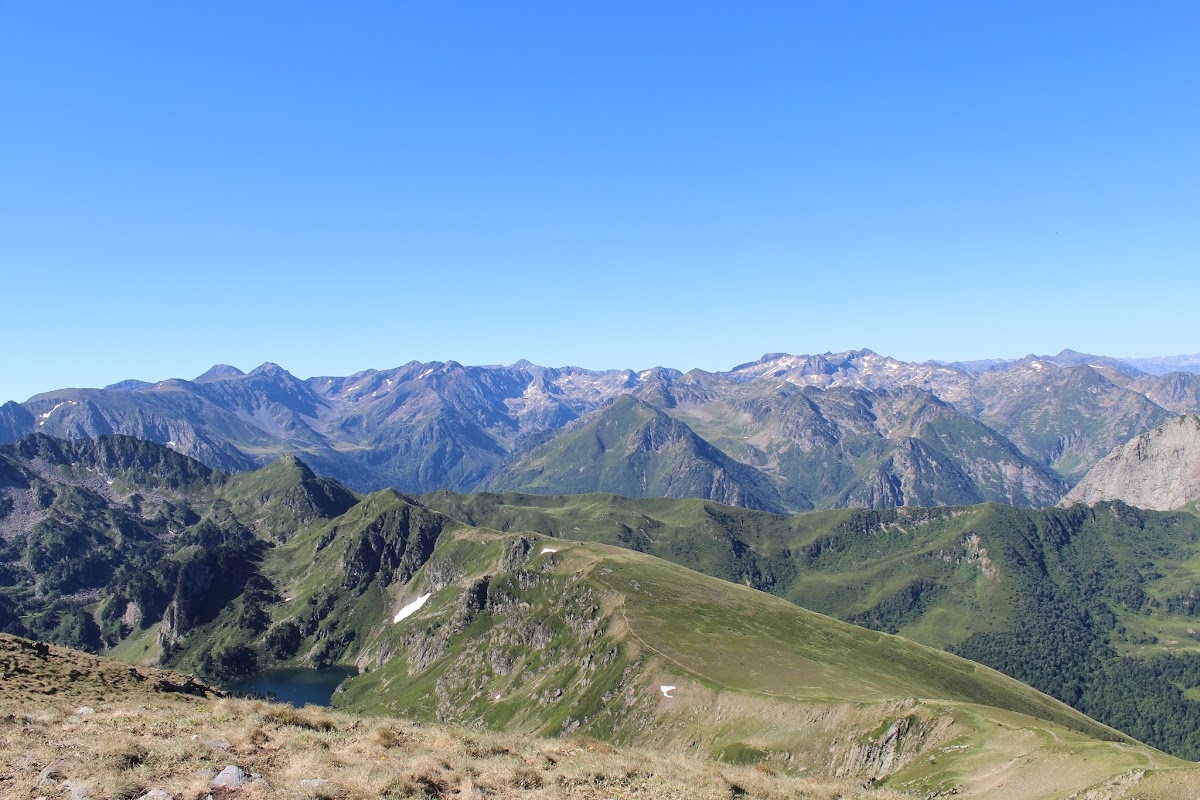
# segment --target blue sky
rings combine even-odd
[[[0,335],[0,401],[64,386],[195,376],[217,361],[248,369],[269,359],[304,377],[436,359],[488,363],[725,369],[770,351],[809,353],[864,347],[909,360],[1010,357],[1069,348],[1120,356],[1200,352],[1195,298],[1200,287],[1200,4],[1188,3],[854,2],[791,3],[253,2],[67,4],[0,0]]]

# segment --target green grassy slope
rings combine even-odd
[[[1200,757],[1200,708],[1192,690],[1200,685],[1200,642],[1195,632],[1200,614],[1200,520],[1191,515],[1145,512],[1117,504],[1035,511],[992,505],[953,508],[825,512],[786,518],[695,501],[645,501],[602,495],[563,498],[437,493],[423,497],[426,504],[474,524],[505,530],[533,530],[565,538],[603,542],[641,550],[721,578],[768,591],[810,609],[960,653],[996,667],[1159,746]]]
[[[358,660],[369,671],[347,683],[337,702],[343,707],[440,720],[482,721],[492,727],[538,733],[581,733],[612,741],[697,750],[735,760],[885,780],[887,785],[918,793],[964,787],[991,770],[1012,788],[1008,797],[1065,795],[1131,769],[1175,769],[1180,763],[1121,741],[1121,735],[994,671],[897,637],[848,626],[763,593],[702,576],[652,557],[618,548],[464,529],[442,541],[389,610],[428,592],[432,596],[419,612],[378,632]],[[1091,762],[1083,774],[1052,777],[1043,766],[1086,754]],[[1021,758],[996,764],[996,751]]]

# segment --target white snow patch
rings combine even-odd
[[[394,617],[393,623],[397,623],[410,616],[420,609],[430,598],[432,593],[426,593],[403,607]]]
[[[674,691],[677,687],[673,685],[661,685],[659,688],[662,693],[665,697],[669,699],[674,699],[670,692]]]
[[[428,369],[419,375],[417,379],[420,380],[425,378],[432,374],[436,370],[432,369]]]
[[[1031,365],[1032,369],[1039,371],[1042,371],[1043,365],[1039,362],[1033,362]]]
[[[170,448],[175,448],[177,444],[173,441],[168,441],[167,443],[166,441],[166,446]]]
[[[392,379],[385,379],[386,383],[388,386],[392,385],[393,381]]]
[[[558,552],[558,548],[544,547],[541,551],[542,554],[550,553],[554,553]]]
[[[40,415],[40,419],[44,420],[48,418],[56,411],[62,406],[67,404],[67,401],[64,401],[57,404],[47,412]]]

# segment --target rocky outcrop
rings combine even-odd
[[[343,561],[344,587],[364,591],[369,583],[377,579],[382,587],[395,582],[405,583],[429,558],[437,541],[447,526],[448,519],[437,513],[403,502],[389,506],[367,525],[347,547]]]
[[[913,761],[924,749],[927,730],[923,722],[912,714],[895,720],[876,735],[864,737],[851,743],[832,770],[837,778],[852,776],[868,779],[867,785],[886,778]]]
[[[1164,511],[1177,509],[1200,499],[1200,415],[1185,415],[1132,439],[1098,463],[1062,501],[1060,505],[1079,503],[1093,504],[1100,501],[1119,500],[1140,508]]]

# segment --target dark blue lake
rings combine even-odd
[[[287,703],[299,708],[307,704],[329,706],[335,689],[346,678],[358,674],[353,667],[331,667],[322,669],[294,668],[269,670],[229,685],[226,689],[233,692],[271,697],[276,701]]]

